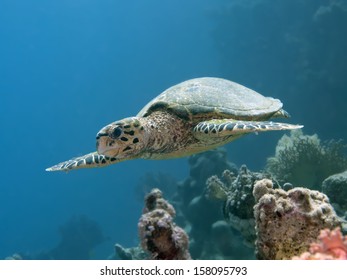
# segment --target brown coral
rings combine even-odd
[[[150,253],[151,259],[171,260],[186,259],[191,259],[188,249],[189,240],[187,235],[184,230],[177,226],[173,221],[175,215],[175,211],[172,205],[163,199],[161,191],[158,189],[153,189],[145,198],[145,204],[144,212],[139,221],[138,226],[141,243],[143,249]]]
[[[319,234],[319,231],[324,228],[334,228],[340,225],[340,222],[328,200],[327,196],[322,193],[304,188],[295,188],[288,191],[287,192],[281,189],[272,189],[272,180],[264,179],[257,182],[254,187],[253,194],[257,203],[254,207],[254,214],[256,222],[256,231],[257,235],[256,244],[256,254],[258,259],[290,259],[294,256],[306,251]]]
[[[255,224],[254,220],[253,207],[255,203],[255,200],[253,196],[253,187],[255,182],[264,178],[266,178],[267,174],[252,172],[243,164],[237,173],[227,170],[224,171],[221,178],[217,176],[211,176],[207,181],[205,194],[207,198],[215,200],[221,200],[224,202],[223,211],[224,217],[234,229],[240,231],[245,240],[245,243],[250,246],[254,246],[255,236]]]
[[[319,237],[317,242],[312,243],[310,246],[309,252],[304,252],[301,256],[297,257],[293,257],[293,260],[347,260],[347,236],[343,236],[341,232],[340,228],[337,228],[333,230],[325,229],[321,230]]]

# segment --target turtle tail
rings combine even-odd
[[[290,118],[290,114],[286,111],[283,109],[281,109],[276,112],[275,113],[275,114],[270,117],[272,118]]]

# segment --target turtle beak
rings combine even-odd
[[[102,133],[98,133],[96,136],[96,149],[98,153],[98,154],[102,154],[105,155],[106,150],[107,152],[108,142],[108,134]]]
[[[96,149],[99,154],[104,154],[105,150],[106,151],[108,144],[107,146],[108,132],[108,126],[107,126],[103,128],[96,134]]]

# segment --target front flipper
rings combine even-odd
[[[301,125],[295,125],[284,123],[261,121],[240,121],[229,119],[214,119],[212,120],[198,123],[193,130],[194,134],[198,139],[215,137],[236,136],[253,132],[271,131],[282,130],[287,130],[298,129],[304,127]]]
[[[123,160],[118,159],[105,156],[106,155],[101,155],[96,152],[93,152],[80,157],[77,157],[64,162],[58,164],[46,169],[46,171],[68,171],[73,169],[86,168],[101,167],[112,164],[113,164]]]

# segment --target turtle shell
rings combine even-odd
[[[151,101],[136,115],[140,117],[145,117],[156,111],[167,111],[175,114],[184,119],[195,121],[213,119],[230,118],[240,120],[267,120],[282,108],[282,104],[280,100],[269,97],[265,97],[258,93],[237,83],[225,79],[208,77],[188,80],[167,89]]]

